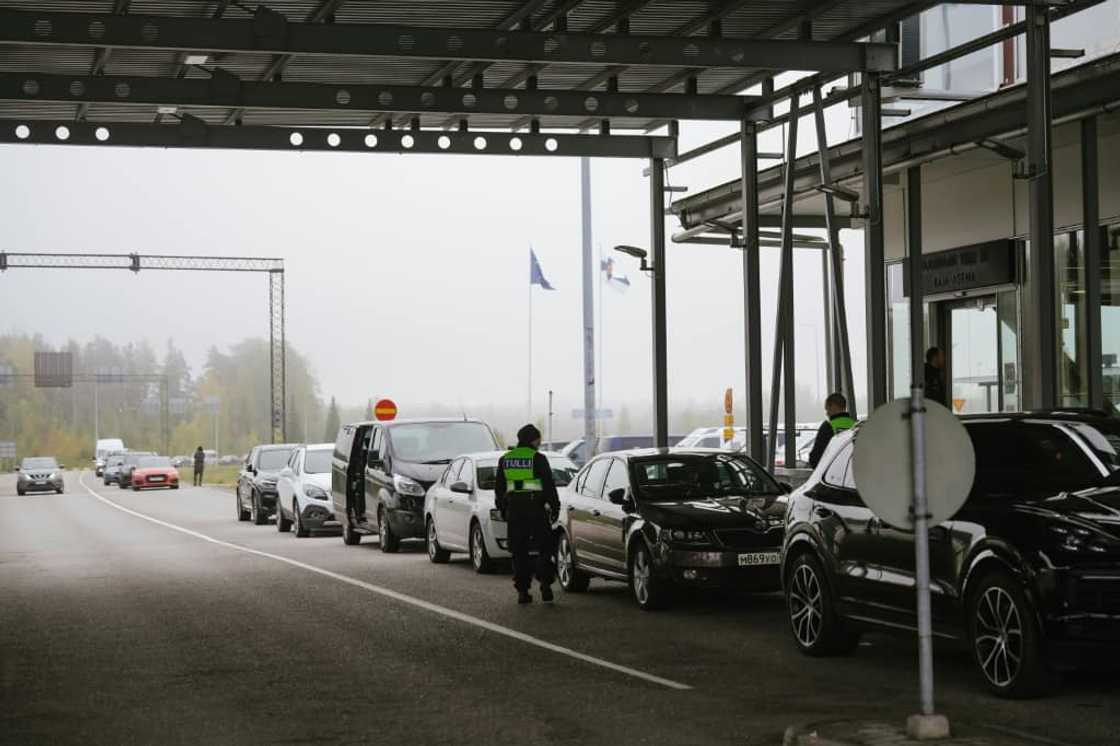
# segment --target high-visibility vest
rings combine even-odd
[[[529,447],[519,447],[511,450],[504,456],[504,473],[508,492],[539,492],[543,489],[541,481],[535,477],[534,462],[536,450]]]
[[[857,422],[854,419],[846,415],[830,418],[830,423],[834,435],[853,428]]]

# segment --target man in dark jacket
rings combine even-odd
[[[925,399],[935,401],[943,406],[949,407],[944,379],[945,357],[943,351],[936,346],[928,349],[925,356],[924,377],[924,393]]]
[[[205,455],[201,445],[197,447],[193,457],[193,482],[194,486],[201,486],[202,482],[205,465]]]
[[[519,604],[532,603],[530,589],[534,573],[539,583],[542,602],[551,603],[554,597],[551,587],[553,579],[553,543],[552,526],[559,514],[560,504],[550,465],[546,457],[538,452],[541,441],[541,432],[531,423],[518,430],[518,445],[499,459],[495,482],[496,507],[508,523],[508,535],[513,563],[514,582]],[[532,554],[535,550],[537,555],[534,562]]]
[[[827,447],[834,435],[854,427],[855,421],[847,410],[848,404],[846,398],[842,393],[836,392],[828,396],[825,403],[825,407],[827,418],[821,425],[816,436],[809,458],[809,467],[816,468],[824,454]]]

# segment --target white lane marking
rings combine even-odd
[[[531,645],[593,665],[676,690],[691,690],[690,686],[573,650],[486,620],[383,587],[289,558],[217,539],[202,533],[135,511],[101,495],[85,484],[84,475],[78,479],[83,487],[93,496],[110,507],[144,520],[216,545],[279,562],[330,578],[373,593]]]

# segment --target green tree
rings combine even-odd
[[[338,436],[338,431],[340,427],[340,418],[337,404],[335,399],[332,395],[327,413],[324,434],[324,441],[334,441]]]

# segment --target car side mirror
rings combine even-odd
[[[471,494],[471,487],[465,482],[461,481],[457,481],[450,485],[450,490],[455,493],[464,494]]]
[[[792,484],[788,482],[783,481],[779,481],[778,485],[780,489],[783,494],[788,494],[792,493],[794,489]]]
[[[626,488],[616,488],[608,493],[608,500],[613,504],[625,507],[630,505],[631,501],[629,500]]]

